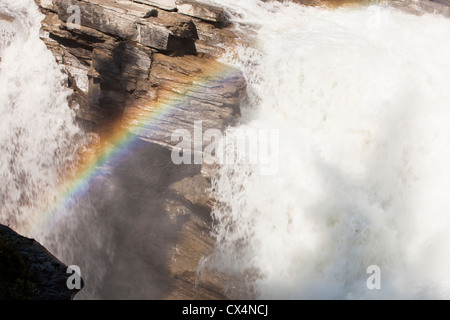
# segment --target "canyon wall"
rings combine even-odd
[[[94,143],[90,146],[91,152],[111,142],[110,137],[118,130],[128,130],[140,140],[139,155],[114,170],[113,176],[123,176],[123,193],[131,193],[117,205],[130,204],[120,212],[133,224],[127,226],[123,219],[113,215],[110,210],[103,210],[103,218],[111,227],[110,231],[116,243],[116,260],[109,265],[109,277],[119,279],[116,284],[103,286],[98,292],[86,297],[162,299],[223,299],[238,296],[237,287],[225,275],[207,271],[197,273],[201,258],[211,252],[214,242],[210,235],[212,223],[210,213],[214,200],[209,197],[211,167],[200,164],[176,166],[171,162],[171,150],[179,141],[172,141],[171,136],[175,130],[183,129],[193,132],[194,121],[202,121],[203,130],[212,129],[222,130],[237,121],[240,115],[240,103],[245,95],[246,83],[240,71],[217,61],[217,57],[237,44],[238,35],[232,32],[223,8],[190,1],[146,0],[127,1],[111,0],[35,0],[46,17],[42,22],[41,37],[67,74],[68,86],[74,90],[69,103],[75,111],[80,124]],[[126,276],[123,270],[134,273],[130,255],[148,258],[148,287],[158,287],[150,290],[133,291],[132,287],[145,280]],[[156,121],[153,116],[170,107],[170,115]],[[73,26],[71,18],[78,9],[80,13],[79,25]],[[140,166],[138,183],[128,177]]]

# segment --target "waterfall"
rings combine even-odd
[[[37,214],[43,211],[54,196],[62,177],[70,168],[70,164],[76,160],[77,154],[76,140],[80,133],[75,121],[75,114],[68,106],[67,98],[70,92],[66,84],[67,80],[57,64],[53,55],[39,38],[40,22],[44,17],[32,0],[3,0],[0,4],[0,110],[0,175],[1,179],[0,190],[0,222],[28,236],[39,237],[31,232],[31,228],[36,222]]]
[[[32,0],[3,0],[0,4],[0,112],[0,174],[1,178],[0,191],[0,223],[8,225],[16,231],[26,236],[35,238],[59,259],[68,265],[77,264],[82,268],[82,276],[89,284],[78,297],[96,298],[97,284],[102,281],[106,271],[102,261],[109,261],[111,242],[108,236],[107,223],[98,221],[97,209],[92,205],[104,203],[100,196],[87,197],[71,208],[59,209],[58,216],[50,218],[49,206],[60,198],[64,182],[76,168],[80,148],[84,143],[84,135],[75,122],[75,112],[69,108],[67,99],[71,92],[67,87],[67,79],[51,52],[39,37],[41,22],[44,16]]]
[[[210,265],[244,279],[257,298],[282,299],[313,298],[339,299],[356,298],[450,298],[450,292],[450,234],[447,230],[450,226],[450,92],[449,88],[450,60],[450,20],[438,15],[415,16],[383,5],[330,9],[252,0],[237,1],[211,1],[227,6],[239,30],[253,38],[244,43],[251,43],[229,53],[222,59],[243,69],[249,85],[241,129],[279,129],[279,171],[273,175],[259,175],[258,165],[223,165],[212,184],[217,203],[213,213],[215,220],[216,252],[206,260]],[[372,266],[379,267],[380,290],[370,290],[367,284]]]

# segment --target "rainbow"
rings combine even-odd
[[[44,230],[50,230],[55,227],[68,212],[78,204],[89,191],[97,176],[107,174],[106,168],[113,168],[131,154],[136,147],[138,142],[142,141],[139,137],[139,132],[151,130],[164,119],[175,115],[179,109],[189,101],[189,92],[204,92],[212,87],[224,85],[236,76],[239,71],[227,65],[213,61],[204,66],[202,74],[191,79],[190,83],[176,93],[172,93],[170,97],[165,97],[163,101],[157,102],[151,111],[145,112],[137,118],[133,118],[133,122],[122,123],[107,140],[111,143],[108,147],[104,147],[91,159],[87,163],[83,163],[81,168],[76,175],[63,183],[56,195],[43,211],[38,213],[29,232],[33,236]]]

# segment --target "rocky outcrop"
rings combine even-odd
[[[177,0],[176,3],[178,12],[186,15],[202,19],[207,21],[218,22],[220,23],[225,21],[225,13],[222,8],[209,5],[205,4],[200,4],[194,1],[186,0]]]
[[[201,121],[204,129],[223,129],[236,121],[240,114],[240,102],[245,94],[245,81],[240,71],[217,61],[224,49],[234,46],[237,36],[227,26],[226,15],[223,8],[187,0],[35,0],[45,14],[41,30],[41,37],[68,75],[68,85],[73,91],[70,102],[80,122],[94,141],[101,141],[93,148],[113,142],[109,139],[117,129],[127,130],[138,138],[138,147],[126,163],[119,164],[106,176],[102,178],[102,187],[91,189],[91,196],[107,199],[106,186],[114,185],[117,194],[124,195],[120,200],[110,199],[104,206],[95,208],[104,224],[110,226],[109,237],[113,238],[115,247],[114,263],[106,259],[98,264],[108,270],[109,280],[100,284],[96,295],[103,298],[180,299],[224,299],[237,296],[239,286],[230,278],[212,271],[198,272],[200,259],[211,252],[214,242],[210,234],[212,222],[210,214],[213,202],[209,195],[210,181],[210,170],[202,170],[202,164],[178,166],[171,162],[171,149],[178,143],[171,140],[172,133],[179,128],[194,132],[194,122]],[[80,10],[80,25],[71,25],[74,4]],[[86,275],[86,292],[86,297],[93,297]],[[146,282],[145,289],[129,290]],[[81,248],[80,255],[90,254]],[[90,221],[90,227],[97,221]]]
[[[71,300],[79,290],[75,289],[72,290],[67,287],[67,281],[72,274],[71,272],[67,273],[67,266],[62,263],[35,240],[21,236],[8,227],[0,225],[0,299],[21,299],[44,300]]]
[[[84,120],[92,127],[98,126],[108,134],[108,126],[116,126],[125,111],[128,119],[133,118],[133,110],[144,112],[151,112],[151,102],[161,104],[163,99],[182,100],[186,103],[173,111],[179,114],[178,118],[193,119],[213,122],[215,127],[222,128],[228,124],[231,118],[239,114],[239,101],[244,92],[245,84],[239,71],[223,65],[214,59],[222,50],[217,44],[231,46],[235,36],[228,30],[211,24],[211,20],[224,22],[223,9],[188,1],[176,1],[178,12],[171,12],[160,9],[165,7],[166,1],[151,1],[156,7],[130,1],[100,0],[84,1],[55,0],[42,2],[47,17],[43,20],[42,37],[69,75],[69,86],[74,89],[73,104],[79,118]],[[186,128],[185,122],[178,121],[167,123],[167,127],[150,132],[146,129],[144,135],[148,141],[155,134],[155,142],[166,144],[170,142],[170,135],[164,135],[176,128]],[[66,23],[71,14],[68,7],[76,4],[80,9],[82,25],[77,28],[70,28]],[[184,86],[191,94],[190,100],[175,91]],[[201,90],[187,87],[196,82],[209,83]],[[228,84],[223,85],[222,74],[231,74]]]

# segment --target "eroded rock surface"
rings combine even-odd
[[[102,241],[115,252],[112,258],[102,258],[102,254],[91,253],[80,246],[71,255],[85,261],[97,259],[96,264],[108,273],[108,278],[96,280],[95,289],[89,288],[89,277],[86,275],[86,288],[79,296],[87,298],[192,299],[224,299],[237,297],[238,285],[226,275],[207,270],[199,271],[201,259],[211,253],[215,240],[210,236],[212,222],[210,213],[213,202],[209,195],[210,181],[210,170],[202,170],[202,164],[176,165],[171,161],[171,151],[178,141],[172,141],[172,133],[179,129],[193,133],[195,123],[201,121],[204,131],[208,129],[222,130],[233,124],[240,115],[240,103],[245,94],[246,84],[241,71],[217,61],[224,49],[233,47],[237,37],[229,28],[223,8],[185,0],[35,0],[45,14],[41,30],[41,37],[68,75],[68,86],[73,89],[71,104],[90,137],[102,144],[110,144],[109,139],[117,129],[128,130],[135,139],[133,152],[107,174],[95,180],[101,184],[92,187],[89,194],[96,199],[109,199],[93,204],[100,218],[86,218],[69,238],[79,238],[77,232],[83,233],[83,222],[98,231],[108,225],[108,236]],[[70,25],[74,4],[81,12],[80,25]]]

